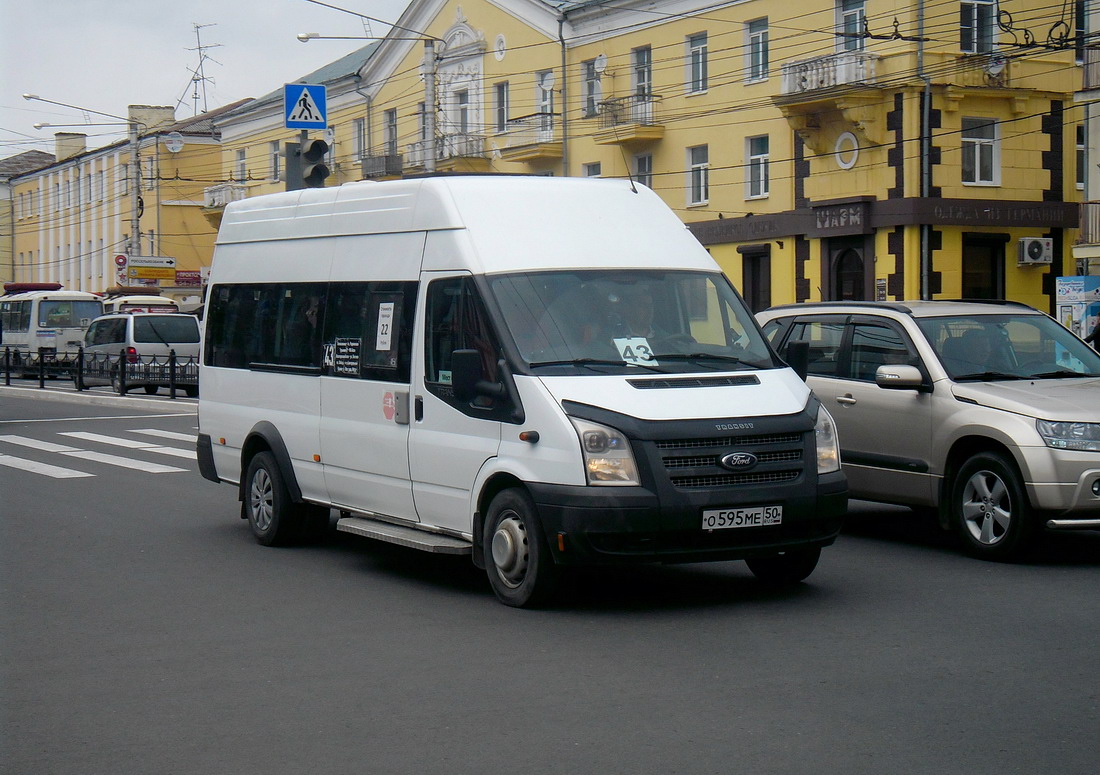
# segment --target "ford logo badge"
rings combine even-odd
[[[756,466],[759,462],[757,456],[751,453],[750,452],[732,452],[720,458],[720,464],[727,469],[737,471],[744,471],[749,470]]]

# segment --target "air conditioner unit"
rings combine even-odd
[[[1052,263],[1053,257],[1053,240],[1050,238],[1028,237],[1019,239],[1018,265],[1022,266],[1033,265],[1048,265]]]

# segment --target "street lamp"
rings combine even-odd
[[[425,170],[429,173],[436,172],[436,106],[437,59],[435,52],[435,44],[439,39],[411,29],[391,24],[392,28],[414,33],[415,37],[333,36],[324,36],[316,32],[299,33],[296,37],[301,43],[307,43],[312,40],[369,40],[424,41],[425,90]],[[337,9],[372,21],[381,21],[344,9]],[[336,8],[314,0],[307,1],[330,8]]]
[[[47,99],[35,94],[23,93],[23,99],[30,101],[38,101],[118,120],[117,123],[126,125],[128,130],[128,141],[130,150],[131,182],[132,188],[130,244],[127,253],[136,254],[140,252],[140,184],[141,180],[138,127],[146,125],[133,119]],[[36,129],[58,125],[42,122],[34,125]],[[107,125],[105,124],[84,124],[88,125]]]

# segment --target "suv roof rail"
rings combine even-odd
[[[768,308],[769,310],[774,309],[793,309],[808,306],[844,306],[869,307],[879,309],[888,309],[902,313],[911,314],[912,310],[907,306],[898,302],[878,301],[868,301],[854,300],[852,301],[829,301],[803,302],[791,304],[777,305]]]
[[[1035,309],[1030,305],[1019,301],[999,299],[982,299],[960,298],[954,299],[939,299],[936,301],[944,301],[960,303],[966,303],[1009,306],[1014,306],[1025,307],[1031,309]]]

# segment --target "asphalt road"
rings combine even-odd
[[[782,593],[763,589],[741,562],[577,574],[553,609],[530,612],[503,607],[467,559],[438,557],[336,533],[307,548],[270,549],[254,543],[231,488],[201,480],[193,460],[179,455],[195,432],[194,404],[139,398],[94,404],[46,400],[0,388],[0,454],[91,475],[63,478],[0,464],[0,772],[9,773],[844,773],[1096,773],[1099,769],[1100,533],[1054,535],[1027,565],[990,564],[963,556],[951,539],[904,510],[857,503],[848,528],[806,583]],[[104,462],[103,454],[157,464],[147,471]]]

